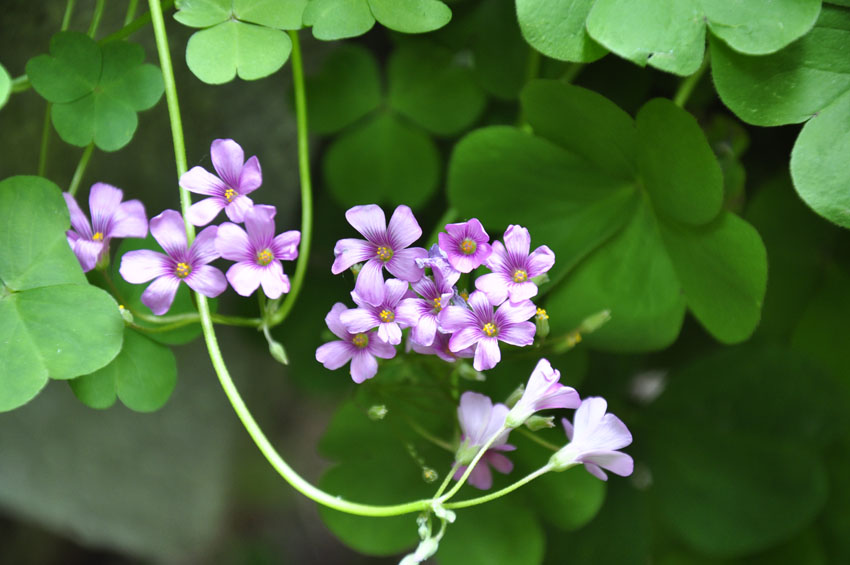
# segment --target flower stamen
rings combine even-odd
[[[545,309],[541,308],[538,307],[536,311],[536,319],[543,320],[548,320],[549,318],[548,314]]]
[[[489,322],[482,327],[482,331],[489,337],[494,337],[498,335],[498,328],[493,323]]]
[[[459,247],[461,252],[466,255],[471,255],[475,253],[477,249],[477,243],[473,240],[469,238],[464,238],[460,243]]]
[[[224,196],[228,203],[232,202],[237,195],[238,193],[233,188],[229,188],[225,191]]]
[[[266,266],[271,263],[274,257],[271,251],[267,248],[257,253],[257,257],[256,260],[258,265],[262,266]]]
[[[393,311],[387,309],[383,309],[379,315],[380,319],[385,323],[390,323],[394,322],[395,317]]]
[[[102,232],[98,231],[93,234],[92,239],[94,241],[103,241],[104,237],[104,235]]]
[[[184,262],[179,262],[175,268],[175,272],[176,276],[182,279],[186,278],[190,274],[192,269],[190,265]]]
[[[362,349],[368,346],[369,340],[369,336],[365,333],[358,333],[352,338],[352,342],[357,348]]]
[[[443,308],[442,301],[442,297],[436,297],[432,299],[434,304],[433,309],[433,313],[439,313],[442,309]]]
[[[389,247],[385,246],[381,246],[376,249],[376,253],[377,257],[381,259],[383,262],[387,262],[391,260],[394,254],[393,250]]]
[[[512,277],[513,282],[518,283],[526,282],[528,279],[528,275],[526,271],[522,269],[516,269],[513,274]]]

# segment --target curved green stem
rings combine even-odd
[[[562,446],[557,446],[539,437],[532,432],[523,428],[519,428],[514,431],[523,435],[532,441],[545,448],[556,452],[560,450]]]
[[[683,79],[676,92],[673,99],[674,104],[683,108],[697,84],[698,84],[709,65],[709,53],[707,50],[702,63],[695,73]]]
[[[449,472],[444,479],[441,485],[435,493],[433,497],[434,499],[438,499],[449,485],[452,478],[459,468],[461,463],[455,462]]]
[[[461,477],[449,492],[439,498],[438,501],[441,503],[449,499],[457,493],[463,485],[475,467],[486,452],[499,436],[503,434],[507,428],[503,427],[491,437],[484,445],[480,447],[477,453],[469,464]]]
[[[90,26],[86,34],[93,39],[101,22],[105,6],[105,0],[97,0],[94,12]]]
[[[61,24],[61,31],[68,29],[73,10],[75,4],[75,0],[67,0],[66,7]]]
[[[94,141],[85,148],[75,171],[68,189],[69,194],[73,196],[76,194],[94,149]]]
[[[130,22],[125,24],[123,28],[99,40],[100,45],[112,41],[121,40],[126,38],[151,22],[151,12],[146,13],[134,19]],[[164,0],[161,4],[161,10],[166,10],[171,8],[174,4],[176,0]]]
[[[431,506],[432,500],[420,500],[396,505],[378,506],[351,502],[325,492],[312,485],[295,472],[283,459],[271,444],[251,414],[233,382],[220,351],[207,298],[201,294],[195,293],[202,329],[210,358],[223,389],[239,419],[262,453],[273,467],[291,486],[310,499],[334,509],[353,514],[376,517],[398,515],[423,511]],[[159,0],[149,0],[150,10],[165,87],[175,153],[175,159],[178,176],[187,171],[185,150],[177,97],[164,23]],[[180,187],[184,215],[189,206],[188,191]],[[187,222],[187,232],[194,236],[194,227]]]
[[[292,51],[290,59],[292,68],[297,128],[297,135],[298,157],[302,206],[301,223],[301,239],[299,247],[299,255],[290,291],[278,310],[270,318],[269,325],[273,327],[283,322],[294,306],[302,287],[308,264],[311,246],[313,212],[312,189],[310,172],[308,131],[306,98],[304,77],[300,44],[297,31],[288,31],[292,44]]]
[[[482,504],[501,497],[523,486],[538,477],[550,471],[551,467],[547,465],[537,470],[518,481],[498,491],[476,498],[450,503],[443,504],[444,508],[449,509],[457,509]]]

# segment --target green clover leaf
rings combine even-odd
[[[115,151],[126,145],[131,139],[138,125],[137,112],[151,108],[160,98],[164,89],[160,72],[156,66],[143,63],[144,51],[140,45],[120,41],[112,42],[101,46],[84,34],[66,31],[53,36],[50,43],[50,54],[37,56],[26,64],[27,73],[33,86],[38,93],[53,104],[51,114],[54,127],[62,139],[69,144],[84,147],[93,142],[103,151]]]
[[[101,368],[118,355],[123,339],[123,322],[116,303],[106,292],[88,284],[65,236],[71,220],[58,187],[41,177],[17,176],[0,181],[0,284],[0,411],[11,410],[29,402],[43,387],[49,379],[71,379]]]
[[[446,25],[451,20],[452,12],[444,3],[438,0],[309,0],[304,11],[303,24],[312,28],[313,34],[317,39],[328,41],[360,36],[369,31],[377,21],[391,30],[410,34],[430,32]]]
[[[283,30],[295,30],[301,27],[302,16],[307,0],[287,0],[283,1],[267,0],[178,0],[174,19],[190,27],[205,28],[192,35],[186,47],[186,61],[191,71],[202,81],[209,84],[222,84],[233,80],[237,75],[244,80],[255,80],[271,75],[282,67],[288,59],[292,48],[291,40]]]
[[[731,344],[747,338],[757,326],[766,283],[766,252],[757,232],[739,217],[723,211],[723,180],[720,168],[696,120],[666,99],[648,101],[634,120],[610,101],[590,91],[552,81],[535,81],[521,95],[522,109],[535,134],[500,125],[474,131],[458,143],[451,159],[448,178],[449,199],[461,217],[478,216],[486,225],[500,228],[516,222],[529,228],[537,244],[547,243],[557,255],[546,307],[560,316],[550,320],[553,334],[574,329],[586,316],[604,309],[612,310],[612,321],[586,339],[591,346],[605,350],[642,351],[666,347],[678,336],[686,308],[720,341]]]
[[[717,41],[712,44],[713,75],[718,92],[724,103],[743,120],[756,125],[769,126],[806,122],[795,144],[791,157],[791,169],[794,185],[801,198],[818,214],[843,227],[850,228],[850,170],[847,166],[847,155],[850,150],[850,137],[846,125],[850,120],[850,62],[842,49],[850,39],[850,9],[825,6],[818,23],[809,34],[779,52],[759,58],[737,53]]]

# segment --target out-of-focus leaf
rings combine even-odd
[[[474,29],[470,44],[473,58],[473,73],[478,82],[489,94],[502,99],[516,99],[526,80],[528,61],[527,51],[517,21],[517,14],[512,3],[499,0],[486,0],[480,4],[471,17]]]
[[[8,73],[4,67],[0,64],[0,108],[4,107],[9,98],[11,90],[11,79]]]

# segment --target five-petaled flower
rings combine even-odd
[[[438,233],[439,247],[446,253],[448,261],[454,268],[462,273],[468,273],[478,267],[491,255],[492,249],[489,243],[489,236],[478,219],[474,218],[466,222],[445,225],[446,233]]]
[[[346,212],[346,219],[366,240],[348,238],[339,240],[334,247],[335,260],[332,267],[333,274],[339,274],[355,264],[365,262],[357,275],[355,290],[361,298],[377,307],[383,298],[381,288],[383,280],[382,270],[385,266],[389,272],[399,279],[410,282],[418,281],[423,275],[423,269],[416,264],[416,258],[426,258],[427,253],[424,249],[407,247],[421,236],[422,231],[409,207],[401,205],[396,208],[387,227],[384,212],[376,204],[354,206]]]
[[[473,469],[468,478],[468,483],[482,490],[490,489],[493,479],[489,466],[506,475],[513,469],[513,463],[505,456],[499,452],[516,450],[515,446],[506,443],[510,431],[503,426],[509,409],[506,405],[499,403],[494,405],[489,397],[479,393],[467,391],[461,397],[457,413],[462,435],[461,444],[455,456],[456,462],[460,464],[454,476],[455,481],[460,478],[475,455],[492,437],[498,435]]]
[[[433,270],[433,278],[424,275],[419,281],[412,283],[412,289],[422,297],[420,298],[405,298],[399,306],[399,312],[412,321],[411,340],[425,347],[431,345],[437,333],[438,317],[442,310],[450,305],[454,294],[452,284],[444,278],[443,272],[439,270]]]
[[[629,476],[633,471],[633,457],[618,450],[631,444],[632,436],[625,424],[613,414],[607,413],[607,402],[602,397],[591,397],[584,400],[575,413],[573,425],[566,419],[561,420],[570,443],[551,456],[550,463],[555,471],[560,471],[582,463],[591,474],[603,480],[608,480],[603,468],[621,476]]]
[[[537,411],[558,408],[578,408],[582,402],[575,388],[559,384],[560,372],[552,367],[549,361],[545,359],[540,359],[530,377],[521,397],[512,408],[506,419],[506,426],[513,428],[518,427]]]
[[[119,272],[128,283],[139,284],[155,279],[141,295],[141,301],[157,315],[166,313],[173,302],[180,283],[184,282],[192,289],[207,297],[216,297],[226,289],[227,283],[223,272],[207,264],[220,256],[214,247],[218,226],[211,226],[201,231],[189,248],[183,218],[175,210],[167,210],[150,220],[150,231],[166,254],[150,250],[138,250],[125,253],[121,260]]]
[[[341,367],[351,360],[350,374],[355,383],[360,383],[371,378],[377,373],[378,366],[375,357],[386,359],[394,358],[396,352],[395,348],[379,338],[375,332],[364,332],[352,333],[347,330],[340,320],[340,315],[348,309],[341,303],[336,303],[325,318],[328,328],[341,340],[325,343],[316,350],[316,359],[328,369],[333,370]]]
[[[365,332],[373,328],[378,327],[377,335],[379,339],[393,345],[401,344],[402,334],[401,329],[411,326],[416,319],[401,311],[399,304],[408,292],[408,283],[395,279],[385,280],[378,291],[383,295],[379,305],[373,305],[362,299],[356,290],[351,293],[353,301],[360,307],[340,313],[340,320],[347,330],[352,333]]]
[[[227,222],[219,226],[215,242],[216,250],[225,259],[237,262],[227,270],[226,276],[232,287],[242,296],[250,296],[261,285],[266,296],[271,299],[276,299],[290,290],[290,282],[282,267],[281,260],[294,260],[298,255],[298,245],[300,241],[300,232],[293,230],[275,236],[274,218],[276,211],[274,206],[258,205],[246,211],[244,220],[247,232],[235,224]]]
[[[476,370],[481,371],[491,369],[500,361],[501,357],[498,341],[503,341],[511,345],[526,346],[532,344],[536,328],[534,323],[526,321],[535,314],[536,308],[532,302],[527,300],[518,303],[504,302],[495,311],[487,297],[483,292],[476,291],[471,294],[468,301],[470,309],[460,306],[450,306],[441,313],[439,320],[441,331],[453,333],[449,343],[450,351],[457,352],[477,343],[473,365]]]
[[[497,240],[492,246],[493,251],[484,264],[494,272],[478,277],[475,282],[476,288],[487,294],[493,304],[497,305],[509,298],[511,302],[518,302],[529,299],[537,295],[538,289],[532,279],[550,270],[555,261],[555,255],[545,244],[529,254],[531,238],[527,229],[517,225],[510,225],[504,235],[504,245]]]
[[[217,139],[212,142],[210,151],[213,167],[218,174],[218,178],[202,167],[196,166],[180,177],[179,185],[185,189],[198,194],[206,195],[210,197],[193,204],[187,212],[187,217],[192,224],[200,226],[210,223],[223,209],[230,220],[239,223],[243,222],[245,214],[253,205],[253,201],[245,195],[259,188],[262,182],[262,175],[260,165],[256,156],[252,156],[246,163],[244,159],[244,152],[240,145],[231,139]]]
[[[99,263],[105,263],[108,256],[109,242],[112,238],[146,238],[148,229],[148,224],[144,208],[141,202],[137,200],[122,202],[123,196],[122,190],[104,183],[95,183],[91,188],[89,196],[89,206],[92,219],[91,224],[70,193],[63,193],[70,215],[72,229],[66,232],[68,242],[79,261],[84,272],[90,271]]]

